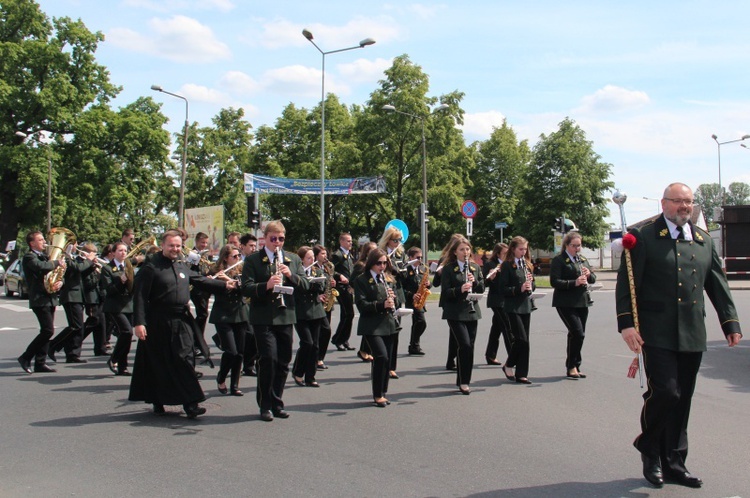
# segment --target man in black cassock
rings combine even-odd
[[[198,405],[205,397],[194,370],[191,360],[193,354],[196,323],[189,310],[190,285],[199,286],[211,292],[223,291],[236,287],[236,282],[204,277],[191,270],[186,262],[179,260],[182,253],[182,237],[177,230],[169,230],[162,237],[162,252],[154,255],[139,271],[135,278],[134,299],[134,332],[138,340],[129,397],[130,401],[143,401],[153,404],[155,414],[165,413],[164,405],[182,405],[189,419],[204,414],[206,410]]]

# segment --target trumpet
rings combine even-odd
[[[94,264],[99,267],[101,267],[107,264],[109,262],[97,256],[95,256],[93,260]],[[80,254],[85,257],[87,257],[92,253],[76,247],[74,251]]]

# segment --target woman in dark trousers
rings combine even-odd
[[[128,368],[128,356],[131,348],[133,336],[132,316],[133,312],[133,297],[132,286],[134,282],[126,265],[131,264],[125,261],[127,254],[127,245],[121,241],[114,244],[112,258],[107,265],[103,266],[100,281],[100,293],[104,302],[103,308],[107,321],[113,326],[117,336],[117,342],[107,363],[109,368],[115,375],[130,376],[131,374]]]
[[[296,320],[295,328],[299,339],[299,347],[292,368],[292,374],[295,382],[298,386],[321,387],[315,379],[316,374],[320,331],[326,316],[322,301],[324,299],[325,283],[313,283],[307,289],[295,288]],[[301,246],[296,253],[300,257],[307,278],[323,277],[324,273],[321,269],[315,266],[315,260],[312,248],[308,246]]]
[[[480,267],[471,260],[472,247],[466,237],[456,238],[452,249],[448,252],[446,261],[442,272],[441,293],[443,297],[443,309],[442,318],[447,320],[452,334],[457,344],[457,376],[456,383],[461,393],[467,395],[471,393],[470,386],[473,367],[474,347],[478,322],[481,317],[481,310],[479,303],[468,299],[470,293],[476,293],[480,294],[484,292],[484,283]]]
[[[487,365],[502,365],[497,359],[500,337],[502,336],[507,355],[511,348],[508,317],[503,307],[504,303],[504,294],[500,286],[499,271],[508,249],[508,245],[504,243],[497,243],[483,266],[483,272],[486,287],[488,287],[487,306],[493,313],[492,322],[485,354]]]
[[[331,318],[333,307],[329,311],[325,311],[325,320],[322,322],[319,336],[316,369],[319,370],[325,370],[329,368],[324,362],[327,350],[332,337]],[[328,259],[327,249],[319,244],[315,244],[312,249],[316,261],[316,265],[329,279],[326,285],[326,289],[330,286],[335,287],[335,279],[333,279],[334,270],[334,266]]]
[[[435,289],[441,287],[442,281],[442,273],[448,252],[454,245],[457,239],[464,236],[460,234],[453,234],[448,242],[443,249],[437,263],[437,268],[434,270],[433,275],[432,285]],[[449,333],[448,336],[448,353],[446,363],[446,370],[456,370],[456,356],[457,346],[453,334]],[[443,296],[441,292],[439,297],[438,306],[443,309]]]
[[[226,293],[216,293],[208,322],[213,324],[219,337],[220,347],[223,351],[216,381],[218,391],[223,394],[229,393],[234,396],[243,396],[243,392],[239,388],[239,380],[242,374],[244,358],[245,344],[249,331],[247,307],[245,304],[239,288]],[[242,272],[242,265],[231,267],[242,260],[242,255],[238,247],[228,244],[221,249],[218,262],[212,268],[211,273],[214,278],[224,280],[238,279]],[[230,386],[227,390],[226,379],[230,374]]]
[[[384,251],[388,256],[390,261],[385,271],[391,274],[394,285],[394,290],[400,303],[405,303],[405,296],[403,288],[403,280],[406,275],[406,254],[402,244],[404,240],[402,232],[394,226],[390,226],[385,230],[378,243],[378,248]],[[401,329],[401,317],[396,317],[397,331],[393,339],[392,353],[390,359],[389,376],[393,379],[398,379],[399,377],[396,371],[397,365],[399,338],[399,333]]]
[[[355,303],[360,315],[358,323],[358,334],[365,337],[374,358],[371,369],[372,393],[375,406],[384,407],[390,403],[385,396],[388,391],[390,359],[392,353],[393,339],[397,332],[397,324],[393,313],[400,305],[395,289],[395,284],[391,275],[384,271],[390,261],[385,251],[374,249],[369,252],[363,273],[354,280]]]
[[[530,347],[529,337],[530,333],[530,319],[533,305],[531,295],[536,286],[533,277],[533,266],[529,256],[527,239],[517,235],[511,241],[505,261],[502,263],[499,277],[504,296],[504,308],[509,318],[512,344],[507,360],[502,368],[507,379],[521,384],[532,384],[528,378]],[[515,375],[512,368],[516,368]]]
[[[561,253],[552,259],[550,273],[550,283],[554,289],[552,305],[557,311],[568,331],[567,341],[566,370],[566,376],[575,379],[585,378],[587,376],[580,372],[581,358],[581,352],[584,340],[586,323],[588,315],[588,308],[592,303],[588,289],[588,284],[592,284],[596,281],[596,277],[589,264],[588,260],[580,255],[582,248],[582,239],[579,232],[570,232],[563,239]]]
[[[358,276],[364,273],[366,264],[367,258],[371,250],[377,248],[377,244],[374,242],[367,242],[361,246],[358,258],[353,268],[351,275],[351,279],[354,280]],[[364,362],[373,362],[373,357],[370,353],[370,349],[365,337],[363,336],[361,340],[361,344],[357,356]]]

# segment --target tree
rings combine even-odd
[[[40,224],[44,210],[39,208],[39,199],[46,183],[48,160],[56,161],[59,147],[74,131],[76,122],[86,108],[94,104],[104,104],[120,90],[110,83],[107,69],[95,62],[94,55],[98,45],[105,38],[101,32],[91,33],[80,20],[74,21],[66,17],[49,19],[33,0],[4,0],[0,5],[0,194],[0,247],[4,248],[7,241],[16,239],[19,229]],[[35,140],[25,142],[16,132],[32,136],[45,131],[53,143],[46,145],[40,144]],[[38,145],[34,150],[30,150],[31,145]]]
[[[731,182],[726,195],[726,205],[746,205],[750,200],[750,185],[744,182]]]
[[[710,228],[716,227],[714,216],[714,209],[720,207],[722,203],[720,188],[718,183],[700,184],[694,191],[694,201],[701,209],[708,225],[712,225]]]
[[[473,242],[479,246],[491,248],[497,240],[499,234],[494,228],[496,220],[513,224],[522,188],[522,181],[527,175],[531,153],[526,140],[519,143],[512,128],[504,121],[500,128],[494,128],[489,140],[472,144],[476,154],[476,171],[474,177],[478,179],[470,190],[469,196],[476,201],[480,209],[474,223],[474,231]]]
[[[611,165],[600,160],[600,156],[594,152],[592,142],[586,140],[585,132],[570,118],[566,118],[559,125],[558,130],[548,136],[542,135],[533,150],[533,157],[525,178],[517,219],[514,225],[514,233],[525,236],[533,247],[544,249],[553,249],[552,228],[555,218],[561,216],[574,220],[582,236],[583,242],[587,247],[596,248],[603,246],[603,233],[608,227],[604,220],[608,211],[605,193],[615,185],[610,181]]]

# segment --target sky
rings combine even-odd
[[[147,94],[162,103],[170,133],[180,132],[185,118],[185,101],[149,89],[154,84],[189,99],[189,119],[207,127],[223,107],[243,108],[251,126],[273,125],[287,104],[310,109],[320,102],[322,55],[302,34],[303,28],[311,31],[318,46],[325,52],[359,45],[360,39],[375,38],[374,46],[326,55],[326,93],[335,93],[345,105],[365,104],[395,57],[405,54],[430,77],[430,97],[458,90],[465,93],[461,106],[466,113],[462,130],[467,143],[485,139],[505,120],[532,148],[542,134],[551,134],[566,116],[574,120],[585,132],[602,161],[612,164],[612,182],[629,196],[624,208],[628,224],[656,214],[663,189],[676,180],[695,188],[702,183],[750,182],[750,140],[718,146],[712,134],[722,143],[750,134],[750,97],[748,93],[750,41],[746,4],[738,1],[533,1],[479,0],[426,3],[287,0],[271,2],[244,0],[43,0],[38,2],[48,16],[80,18],[91,31],[101,31],[107,37],[96,52],[97,61],[109,68],[112,83],[124,87],[113,105],[120,108]],[[610,221],[619,227],[620,211],[612,202]]]

